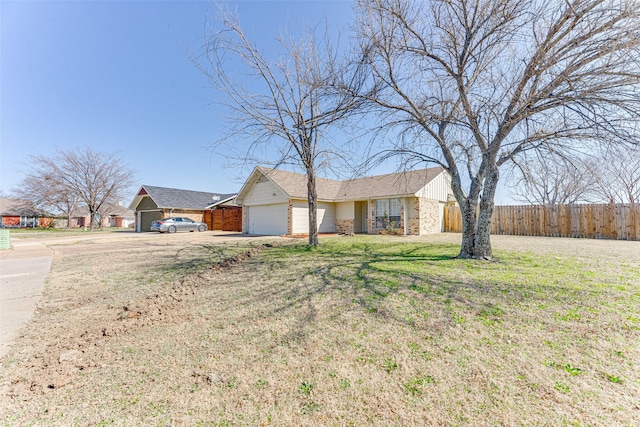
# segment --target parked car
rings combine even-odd
[[[205,232],[208,228],[206,224],[202,222],[197,222],[189,218],[183,217],[176,217],[174,218],[169,218],[153,221],[151,225],[151,231],[157,231],[161,233],[167,232],[170,233],[174,233],[177,231],[188,231],[192,232],[194,231]]]

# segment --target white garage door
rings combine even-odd
[[[335,208],[335,204],[319,202],[317,212],[318,231],[322,233],[331,233],[336,231],[335,225],[336,221]],[[292,215],[293,220],[292,231],[293,234],[305,234],[309,233],[308,203],[295,201],[293,208]]]
[[[252,206],[248,207],[248,234],[275,235],[282,235],[287,234],[288,214],[288,208],[287,204],[276,204],[270,205]]]

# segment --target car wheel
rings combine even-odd
[[[169,226],[167,231],[170,233],[175,233],[176,231],[176,227],[172,225],[173,226]]]
[[[198,231],[200,232],[204,232],[206,229],[207,228],[203,225],[201,225],[198,227]]]

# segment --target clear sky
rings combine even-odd
[[[217,12],[214,1],[94,1],[90,0],[62,1],[0,0],[0,192],[7,196],[18,185],[28,167],[28,156],[32,154],[53,155],[57,149],[67,150],[88,145],[98,151],[118,154],[136,173],[136,187],[123,199],[128,204],[139,186],[144,184],[194,190],[230,193],[240,190],[244,175],[229,167],[223,153],[213,152],[209,146],[223,135],[225,111],[215,102],[218,95],[208,87],[208,79],[190,62],[188,52],[201,53],[206,24]],[[286,31],[290,33],[318,24],[325,16],[332,26],[346,25],[352,18],[352,3],[347,0],[321,1],[301,0],[297,1],[236,1],[228,4],[238,10],[244,30],[261,43],[267,44]],[[504,198],[500,192],[495,202]]]
[[[0,188],[6,195],[18,184],[28,166],[28,154],[53,154],[57,148],[66,150],[87,145],[98,151],[117,153],[136,173],[137,183],[142,184],[227,193],[239,190],[238,172],[225,167],[227,162],[220,153],[211,152],[210,144],[221,136],[224,112],[215,102],[216,94],[208,85],[206,77],[190,62],[187,51],[201,53],[207,18],[216,15],[216,5],[210,1],[12,1],[0,0],[1,75],[0,98]],[[294,27],[314,25],[324,17],[345,21],[352,13],[351,2],[344,1],[242,1],[229,4],[238,8],[242,23],[248,33],[256,34],[267,41]]]

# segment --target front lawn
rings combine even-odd
[[[105,324],[87,326],[89,311],[67,326],[83,360],[67,380],[47,390],[47,380],[33,381],[33,360],[52,346],[17,347],[4,364],[15,371],[4,380],[14,381],[4,420],[9,426],[36,423],[123,425],[572,425],[640,425],[640,255],[624,256],[636,242],[606,242],[607,252],[597,252],[600,242],[575,241],[576,245],[592,244],[594,256],[566,251],[535,251],[531,238],[512,238],[495,251],[498,263],[454,259],[460,246],[439,239],[368,236],[322,238],[320,248],[310,249],[300,242],[258,248],[238,262],[217,265],[211,271],[201,259],[219,260],[220,252],[208,247],[190,247],[188,254],[195,259],[181,279],[144,285],[147,296],[123,303],[116,294],[99,304],[93,298],[94,308],[113,313]],[[117,271],[78,269],[65,274],[64,283],[88,283],[117,275]],[[53,273],[48,286],[52,293],[62,292],[62,277]],[[48,312],[42,312],[38,324],[54,336],[59,329],[46,329]],[[39,376],[61,375],[42,366]],[[141,282],[144,276],[139,270],[134,277]]]

